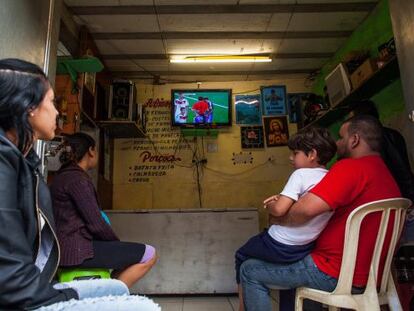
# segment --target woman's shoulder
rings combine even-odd
[[[79,167],[75,165],[68,165],[70,166],[65,166],[61,168],[53,178],[52,182],[52,186],[56,187],[65,186],[74,186],[81,185],[83,186],[92,182],[88,174]]]

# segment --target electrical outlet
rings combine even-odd
[[[210,153],[217,153],[218,151],[218,144],[216,143],[207,143],[207,152]]]

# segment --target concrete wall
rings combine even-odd
[[[0,58],[21,58],[34,63],[47,70],[49,67],[49,53],[55,51],[57,44],[58,22],[61,0],[2,0],[0,14],[0,27],[1,31],[0,42]],[[55,72],[55,66],[51,71]]]
[[[414,107],[414,59],[413,61],[414,47],[413,33],[414,25],[414,1],[394,0],[390,0],[390,11],[397,50],[401,75],[403,93],[405,102],[405,108],[402,112],[398,123],[404,125],[404,134],[407,144],[408,150],[412,160],[414,152],[413,146],[414,142],[414,117],[413,113]],[[407,118],[410,114],[411,118]]]

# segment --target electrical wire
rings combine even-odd
[[[268,165],[269,163],[272,164],[272,162],[267,160],[268,161],[266,161],[248,169],[244,171],[237,173],[228,173],[224,172],[221,170],[217,170],[207,167],[209,166],[204,166],[204,169],[222,176],[230,177],[234,178],[232,177],[240,176],[255,170],[261,167]]]

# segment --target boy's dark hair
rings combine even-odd
[[[290,138],[288,142],[288,146],[290,150],[298,150],[302,151],[307,155],[314,149],[316,150],[319,164],[325,165],[332,159],[336,152],[337,147],[335,141],[331,136],[328,130],[324,128],[315,127],[311,127],[306,129],[306,131],[301,131],[297,133]]]
[[[349,123],[348,132],[349,135],[357,134],[365,141],[372,151],[381,152],[383,139],[382,126],[378,119],[370,115],[365,114],[361,114],[351,118],[345,121],[344,123]]]

